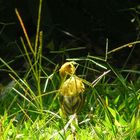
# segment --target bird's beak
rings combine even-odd
[[[74,65],[76,65],[78,64],[74,61],[72,61],[70,62]]]

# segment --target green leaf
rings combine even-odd
[[[108,109],[114,118],[116,118],[116,111],[109,107],[108,108]]]

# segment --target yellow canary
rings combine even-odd
[[[85,87],[82,81],[79,77],[75,75],[75,72],[76,68],[74,66],[74,62],[65,62],[61,67],[59,71],[59,73],[62,79],[62,84],[61,84],[59,92],[60,92],[60,96],[61,108],[64,113],[68,115],[71,115],[75,113],[77,114],[81,108],[84,102],[84,98],[83,93],[85,89]]]

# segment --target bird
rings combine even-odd
[[[60,94],[59,94],[62,112],[66,115],[78,114],[82,107],[84,103],[84,96],[85,86],[82,80],[82,79],[77,76],[76,75],[76,69],[74,65],[77,64],[73,61],[69,61],[71,62],[65,62],[61,67],[59,70],[59,72],[61,79],[61,85],[59,91]]]
[[[63,112],[64,116],[68,116],[69,120],[70,120],[70,124],[72,135],[70,135],[71,139],[77,140],[76,139],[76,129],[75,125],[79,126],[78,125],[78,119],[77,115],[80,111],[84,103],[85,97],[84,98],[85,84],[84,86],[83,80],[76,75],[76,69],[74,65],[77,64],[73,61],[69,61],[71,62],[66,62],[60,67],[59,72],[61,79],[61,83],[59,91],[59,95],[60,99],[62,114]]]

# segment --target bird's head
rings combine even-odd
[[[67,76],[67,75],[71,75],[75,73],[75,69],[76,69],[74,65],[75,64],[77,64],[73,61],[69,62],[67,62],[63,64],[59,70],[59,73],[62,79],[63,78]]]

